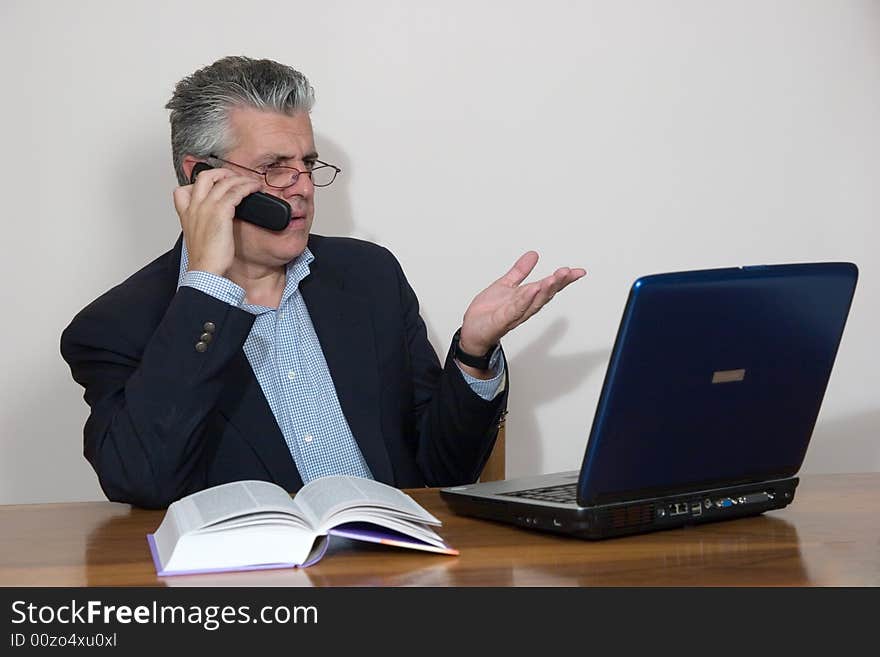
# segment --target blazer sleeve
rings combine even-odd
[[[451,344],[442,369],[436,354],[427,337],[426,326],[419,313],[419,302],[395,258],[400,289],[414,393],[413,405],[417,430],[416,461],[427,486],[445,486],[472,483],[477,480],[492,451],[502,419],[506,413],[510,384],[509,369],[505,389],[492,400],[485,400],[475,393],[466,381],[451,355]]]
[[[204,487],[206,475],[204,458],[209,438],[204,435],[206,420],[222,391],[224,370],[241,349],[255,320],[253,315],[187,286],[178,289],[152,334],[137,324],[139,316],[136,304],[109,293],[83,310],[62,333],[61,352],[70,367],[73,378],[85,388],[84,398],[91,410],[84,429],[84,455],[91,464],[108,499],[148,508],[163,508],[176,499]],[[210,340],[202,341],[206,323],[213,324]]]

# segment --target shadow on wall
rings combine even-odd
[[[824,421],[820,417],[813,434],[801,472],[806,473],[870,472],[880,471],[880,409],[854,415],[831,419]]]
[[[595,369],[601,367],[609,359],[610,349],[604,349],[572,353],[554,354],[554,348],[569,329],[570,321],[566,319],[557,319],[512,359],[510,364],[512,385],[507,428],[507,471],[511,474],[537,474],[546,472],[541,441],[542,432],[537,420],[538,408],[570,393],[581,386],[592,374]],[[578,444],[578,459],[568,469],[579,469],[583,448],[586,444],[592,419],[593,409],[583,412],[583,424],[572,429],[573,435],[551,437],[551,445],[557,441],[563,444]]]
[[[545,473],[537,414],[538,408],[568,394],[583,384],[596,368],[602,366],[609,358],[610,350],[604,349],[577,353],[553,354],[554,348],[569,329],[570,322],[565,319],[557,319],[546,327],[544,331],[528,345],[517,353],[509,362],[511,389],[508,405],[509,412],[506,435],[506,470],[508,475]],[[428,337],[443,364],[452,336],[438,337],[423,308],[421,314],[427,326]],[[575,430],[579,432],[573,439],[581,440],[579,450],[585,446],[592,420],[592,409],[584,415],[584,424]],[[576,469],[581,465],[579,461],[572,463],[571,469]],[[573,438],[566,435],[564,442],[569,443]],[[528,321],[542,321],[539,317]]]
[[[110,189],[112,208],[110,220],[113,224],[105,229],[117,237],[118,246],[113,255],[131,266],[121,267],[127,276],[172,247],[180,231],[180,225],[174,206],[172,194],[177,184],[172,161],[170,138],[170,130],[158,131],[152,128],[131,131],[132,143],[120,146],[116,151],[125,156],[112,168]]]
[[[315,134],[316,146],[320,157],[323,161],[337,165],[342,171],[330,187],[316,189],[315,216],[312,232],[327,236],[352,236],[355,228],[349,192],[353,174],[349,160],[336,142],[322,134]]]

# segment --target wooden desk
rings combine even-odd
[[[180,586],[470,586],[474,585],[505,586],[705,586],[769,585],[774,586],[880,586],[880,473],[803,477],[793,504],[786,509],[753,518],[596,542],[558,537],[453,515],[435,490],[407,491],[445,523],[440,533],[462,552],[459,558],[339,541],[319,564],[306,569],[156,578],[144,535],[156,529],[164,512],[140,510],[108,502],[0,506],[0,585],[7,586]]]

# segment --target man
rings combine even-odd
[[[336,473],[368,477],[401,487],[452,485],[476,480],[491,451],[507,403],[507,373],[499,341],[507,332],[533,315],[560,290],[586,272],[564,267],[541,281],[520,285],[538,262],[534,251],[524,254],[507,274],[480,293],[468,307],[443,369],[427,339],[416,298],[395,258],[386,249],[364,241],[311,235],[315,184],[330,184],[338,170],[318,158],[310,118],[314,92],[303,74],[275,62],[228,56],[180,81],[170,101],[173,157],[180,185],[172,194],[183,232],[175,247],[82,310],[62,335],[61,350],[92,411],[84,429],[84,450],[108,499],[158,509],[191,492],[232,480],[265,479],[293,491],[311,479]],[[285,200],[291,208],[288,227],[277,233],[235,218],[236,207],[244,197],[259,190]],[[191,184],[193,167],[200,161],[212,165]]]

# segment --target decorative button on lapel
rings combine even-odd
[[[200,341],[199,342],[195,344],[195,347],[196,351],[202,353],[206,351],[208,346],[206,342]]]
[[[214,323],[212,322],[205,322],[203,326],[203,330],[209,333],[213,333],[215,331],[216,327]]]
[[[213,339],[213,335],[208,332],[204,332],[200,337],[200,341],[207,343],[209,343]]]

